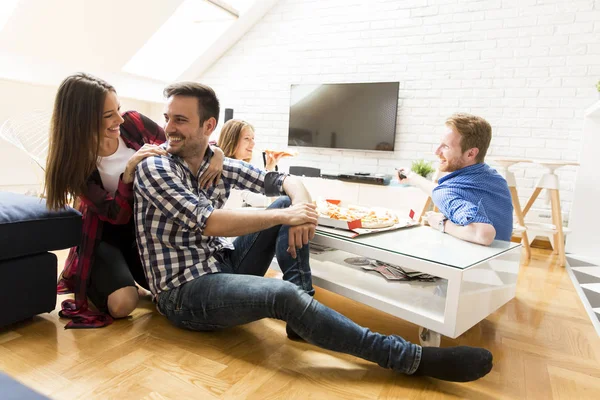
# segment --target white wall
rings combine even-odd
[[[121,95],[145,101],[162,101],[161,91],[164,83],[122,72],[122,67],[166,21],[182,2],[182,0],[101,0],[19,0],[13,12],[6,15],[6,23],[0,30],[0,79],[33,83],[39,85],[58,85],[65,76],[76,71],[85,71],[104,78],[116,87]]]
[[[318,166],[328,172],[367,170],[388,173],[395,167],[419,158],[436,159],[433,155],[445,118],[458,110],[483,116],[493,125],[493,136],[490,155],[572,160],[579,159],[583,112],[598,96],[594,86],[600,75],[600,0],[497,0],[475,1],[453,0],[282,0],[267,15],[198,80],[215,87],[223,107],[234,108],[236,118],[246,119],[256,126],[258,147],[286,147],[291,83],[312,83],[400,81],[396,150],[392,153],[299,148],[300,154],[292,165]],[[543,171],[535,166],[515,166],[519,190],[523,203]],[[571,204],[576,168],[568,167],[560,170],[563,210],[568,211]],[[548,208],[542,197],[534,207]]]
[[[24,124],[31,116],[31,111],[46,111],[50,116],[52,109],[57,87],[36,85],[5,80],[0,80],[0,93],[2,93],[0,104],[0,128],[7,119],[19,118]],[[43,174],[38,166],[30,160],[26,154],[17,148],[0,139],[0,190],[7,190],[21,192],[33,191],[38,190]],[[157,117],[156,110],[160,107],[152,103],[124,98],[120,98],[122,110],[136,110],[154,119]],[[48,132],[44,131],[39,134],[48,136]]]

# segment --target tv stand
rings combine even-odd
[[[391,179],[391,175],[385,174],[356,173],[352,174],[338,174],[337,179],[344,181],[350,182],[371,184],[380,185],[389,185]]]

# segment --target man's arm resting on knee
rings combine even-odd
[[[261,231],[277,225],[290,225],[288,237],[288,246],[287,250],[294,259],[297,255],[296,250],[301,248],[305,245],[314,237],[317,220],[316,206],[311,203],[299,203],[288,208],[258,211],[214,210],[208,218],[202,234],[206,236],[220,236],[225,237],[240,236]]]
[[[316,225],[317,219],[316,207],[309,203],[301,203],[285,209],[258,211],[243,211],[214,209],[209,201],[188,188],[185,183],[177,172],[173,162],[167,157],[154,156],[143,160],[138,166],[136,173],[135,189],[137,193],[173,222],[190,230],[200,230],[204,236],[237,236],[260,231],[279,224],[295,226],[309,223]]]
[[[266,210],[262,211],[228,210],[214,210],[208,219],[202,235],[211,236],[239,236],[264,230],[276,225],[289,225],[293,226],[307,224],[316,224],[316,213],[315,208],[311,203],[311,199],[310,195],[299,178],[292,176],[286,176],[283,182],[283,190],[290,198],[293,205],[287,209]]]
[[[228,210],[218,209],[213,211],[209,218],[203,231],[203,235],[208,236],[235,237],[261,231],[282,223],[283,217],[279,209],[262,211],[252,210],[247,211],[239,210]]]
[[[315,236],[316,223],[316,219],[314,223],[307,223],[290,227],[288,238],[288,253],[295,259],[297,255],[296,250],[301,248],[309,242]],[[312,199],[308,191],[302,182],[300,178],[288,175],[283,182],[283,188],[285,192],[290,198],[292,202],[292,205],[312,203]]]
[[[252,210],[248,211],[242,210],[225,210],[219,209],[213,210],[207,221],[202,233],[205,236],[239,236],[264,230],[277,225],[287,225],[294,226],[308,224],[312,224],[316,225],[317,219],[316,207],[312,204],[308,203],[301,203],[284,209],[262,210]]]

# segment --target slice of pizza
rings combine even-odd
[[[290,157],[297,156],[298,152],[283,151],[266,149],[264,153],[270,154],[274,157],[277,158]]]
[[[362,227],[368,229],[372,229],[385,228],[393,226],[399,222],[398,217],[394,214],[387,210],[377,210],[373,209],[366,215],[361,219],[361,223]]]

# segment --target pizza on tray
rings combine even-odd
[[[331,200],[317,202],[317,209],[319,216],[330,219],[350,222],[360,221],[360,228],[371,229],[376,229],[385,228],[393,226],[399,222],[398,217],[389,211],[384,209],[363,207],[350,205],[346,207],[339,206],[341,201]]]

